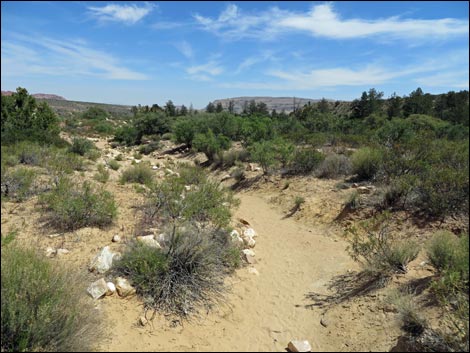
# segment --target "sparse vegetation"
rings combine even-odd
[[[153,180],[153,175],[152,171],[147,164],[141,163],[132,166],[125,170],[122,174],[120,180],[121,184],[128,183],[150,184]]]
[[[352,258],[362,264],[366,271],[385,280],[394,273],[406,273],[408,263],[417,257],[419,250],[418,246],[414,241],[393,239],[388,226],[389,218],[389,213],[384,213],[368,221],[363,221],[359,223],[359,228],[351,227],[346,232],[351,236],[347,239],[349,243],[348,250]]]
[[[96,343],[101,331],[101,326],[92,303],[85,296],[84,280],[74,272],[55,265],[32,249],[22,248],[14,242],[6,245],[2,239],[1,274],[1,352],[48,351],[57,352],[80,351],[90,351]]]
[[[72,145],[69,149],[70,152],[78,154],[82,156],[86,156],[84,155],[91,150],[96,148],[93,143],[93,142],[86,138],[76,137],[74,137],[72,141]]]
[[[108,163],[109,167],[113,170],[117,171],[120,167],[120,165],[117,160],[118,159],[113,159],[115,160],[110,160]]]
[[[79,188],[66,178],[61,178],[54,189],[50,192],[40,196],[40,201],[46,208],[49,212],[47,218],[51,226],[61,230],[73,230],[88,226],[95,226],[102,227],[111,224],[117,213],[117,209],[112,194],[104,190],[98,190],[88,182],[84,182]]]

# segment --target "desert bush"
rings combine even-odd
[[[351,163],[348,157],[342,154],[332,154],[327,156],[320,164],[317,169],[315,175],[321,178],[335,178],[348,175],[351,171]]]
[[[196,151],[203,152],[210,161],[213,161],[215,156],[221,151],[225,150],[229,148],[231,144],[230,140],[224,135],[216,135],[209,129],[205,134],[200,133],[196,134],[192,142],[192,146]]]
[[[123,157],[124,158],[122,154],[118,154],[115,158],[116,161],[123,161]]]
[[[158,150],[160,147],[161,146],[159,141],[153,141],[148,144],[140,146],[139,149],[139,153],[146,155],[148,155],[156,150]]]
[[[469,238],[467,234],[459,238],[451,233],[446,231],[439,231],[432,238],[428,247],[427,253],[430,263],[434,266],[441,276],[439,282],[439,286],[447,295],[459,291],[468,292],[469,284],[469,260],[468,256],[469,250]]]
[[[152,182],[153,178],[153,174],[151,170],[148,165],[141,163],[132,166],[125,170],[122,174],[120,180],[121,184],[127,183],[131,183],[148,184]]]
[[[117,160],[117,159],[113,160],[110,160],[108,163],[109,167],[113,170],[117,171],[120,167],[120,165]]]
[[[83,279],[70,270],[51,262],[40,255],[35,250],[19,247],[15,242],[5,246],[2,241],[1,272],[1,352],[49,351],[61,352],[74,351],[92,351],[101,331],[96,310],[89,299],[84,297],[85,290]]]
[[[230,176],[234,178],[238,183],[246,178],[245,173],[245,171],[243,167],[237,167],[231,172]]]
[[[50,192],[40,196],[40,203],[44,205],[49,212],[46,217],[49,221],[50,225],[59,229],[68,230],[73,230],[88,226],[96,226],[101,227],[111,224],[117,213],[117,208],[112,194],[104,190],[98,190],[92,186],[89,182],[85,182],[79,187],[73,184],[72,181],[66,178],[60,178],[55,188]]]
[[[140,143],[141,135],[139,135],[139,131],[134,127],[132,126],[126,125],[116,129],[115,132],[114,141],[118,142],[127,146],[131,146]]]
[[[414,298],[413,293],[407,292],[402,292],[395,290],[390,292],[386,298],[386,302],[395,306],[398,311],[400,319],[401,320],[403,329],[408,333],[414,336],[417,336],[423,333],[424,329],[428,326],[426,321],[420,313],[420,309],[416,303]]]
[[[57,150],[49,156],[45,163],[47,168],[50,173],[59,176],[65,174],[69,174],[76,170],[77,171],[85,171],[85,165],[83,159],[79,155],[63,150]]]
[[[95,148],[95,147],[92,141],[88,140],[87,138],[75,137],[72,140],[72,144],[69,149],[70,152],[78,154],[82,156],[83,156],[89,151]]]
[[[105,167],[103,164],[99,164],[97,168],[97,173],[94,175],[94,179],[99,182],[104,183],[106,183],[109,179],[109,172]]]
[[[417,244],[408,240],[402,241],[394,240],[388,228],[388,223],[389,213],[384,213],[370,220],[359,223],[359,228],[353,227],[347,229],[347,232],[352,236],[348,238],[349,245],[347,249],[352,259],[362,264],[367,272],[379,275],[385,279],[394,273],[406,273],[408,263],[416,258],[420,249]]]
[[[357,191],[358,190],[354,190],[348,198],[346,202],[345,206],[352,210],[355,210],[359,208],[361,204],[360,195]]]
[[[22,201],[34,194],[33,183],[36,177],[36,172],[28,168],[22,167],[17,168],[9,168],[2,171],[1,186],[1,191],[2,197],[6,197],[10,199],[18,201]]]
[[[202,308],[209,309],[216,303],[222,300],[224,291],[224,278],[230,269],[229,265],[235,266],[236,251],[231,244],[227,230],[202,230],[187,223],[184,227],[178,227],[173,229],[166,246],[161,249],[151,248],[146,245],[134,243],[124,252],[122,258],[115,266],[115,271],[128,277],[136,288],[139,295],[145,298],[146,305],[151,308],[182,317],[187,317]]]
[[[203,168],[198,166],[193,166],[186,164],[180,164],[178,167],[179,179],[181,182],[181,184],[188,185],[197,185],[203,183],[207,180],[207,174]]]
[[[360,179],[367,180],[373,179],[379,170],[381,166],[383,160],[383,156],[381,150],[365,147],[354,152],[351,158],[352,166],[352,173],[357,174]]]
[[[260,164],[263,170],[264,174],[269,174],[277,166],[278,162],[276,157],[277,157],[274,144],[270,141],[263,141],[259,142],[254,142],[249,148],[249,150],[252,160]]]
[[[96,123],[93,128],[94,131],[101,135],[113,135],[115,131],[114,125],[108,122],[104,121],[99,121],[101,122]]]
[[[324,160],[325,156],[314,148],[310,147],[311,148],[300,148],[295,151],[289,165],[289,170],[294,174],[307,174],[311,172]]]
[[[136,151],[135,153],[134,151],[133,158],[139,160],[143,158],[143,156],[140,151]]]
[[[244,162],[248,160],[249,156],[249,154],[247,150],[243,149],[244,150],[232,150],[225,152],[222,153],[220,159],[215,161],[222,166],[224,168],[229,168],[233,166],[238,162],[236,161],[240,161]]]
[[[305,199],[304,198],[300,196],[296,196],[294,202],[294,206],[296,209],[300,209],[300,206],[305,203]]]

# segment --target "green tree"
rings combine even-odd
[[[184,116],[188,114],[188,110],[185,105],[182,105],[179,112],[179,115]]]
[[[206,112],[209,113],[214,113],[215,111],[215,107],[213,103],[211,102],[207,105],[206,110]]]
[[[230,114],[234,114],[235,113],[235,109],[234,102],[233,100],[230,100],[228,106],[228,111]]]
[[[176,116],[176,108],[172,101],[170,99],[165,105],[164,109],[166,114],[169,116],[173,117]]]
[[[401,117],[402,113],[402,98],[399,96],[394,92],[390,97],[388,100],[387,115],[389,119],[393,118],[394,117]]]
[[[223,112],[223,107],[221,103],[219,102],[218,102],[215,109],[215,112],[219,113]]]

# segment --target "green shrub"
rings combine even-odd
[[[203,168],[198,166],[193,166],[186,164],[180,164],[178,168],[179,178],[182,184],[187,185],[196,185],[204,183],[207,179],[207,174]]]
[[[101,154],[100,150],[96,149],[90,149],[85,153],[85,157],[92,161],[96,161],[101,155]]]
[[[348,175],[351,171],[351,163],[348,157],[344,155],[340,154],[332,154],[328,156],[321,162],[316,171],[316,176],[323,178],[335,178]]]
[[[84,298],[85,289],[83,279],[73,272],[45,259],[34,250],[22,248],[13,243],[6,245],[2,244],[1,272],[1,352],[47,351],[59,352],[78,351],[91,351],[98,340],[101,331],[96,310],[88,297]]]
[[[115,158],[116,161],[123,161],[123,155],[122,154],[118,154]]]
[[[46,162],[46,167],[50,173],[54,174],[59,176],[65,174],[70,174],[75,170],[80,171],[84,171],[85,167],[83,159],[78,155],[70,152],[66,152],[63,150],[57,150],[56,152],[51,154]]]
[[[388,226],[389,213],[384,213],[370,220],[359,223],[359,229],[353,226],[346,231],[352,235],[348,239],[349,245],[347,249],[352,259],[360,263],[364,266],[366,271],[380,276],[386,278],[395,273],[406,273],[408,263],[416,258],[419,252],[419,248],[417,244],[411,241],[402,241],[394,240],[390,233]]]
[[[385,301],[395,306],[398,311],[400,318],[402,322],[402,326],[404,330],[414,336],[420,335],[428,325],[424,317],[420,314],[420,310],[417,305],[413,297],[413,293],[402,293],[398,290],[392,291],[387,297]]]
[[[131,183],[148,184],[152,182],[153,178],[153,173],[149,166],[143,163],[139,163],[132,166],[125,170],[122,174],[120,180],[121,184],[127,183]]]
[[[238,183],[246,178],[245,173],[245,171],[243,167],[237,167],[231,172],[230,176],[234,178]]]
[[[252,160],[260,164],[263,170],[264,174],[268,174],[276,167],[278,163],[276,154],[275,147],[272,141],[262,141],[260,142],[256,142],[252,144],[249,148],[249,150]]]
[[[226,136],[222,135],[215,136],[211,129],[206,133],[202,134],[200,133],[195,135],[192,145],[196,151],[203,152],[210,161],[213,161],[215,156],[221,151],[230,148],[230,140]]]
[[[126,125],[116,129],[115,134],[114,141],[118,142],[125,145],[130,146],[141,143],[140,142],[141,136],[136,128],[132,126]]]
[[[300,196],[296,196],[294,202],[294,206],[296,209],[300,209],[300,206],[305,203],[305,199],[304,198]]]
[[[108,163],[109,167],[113,170],[117,171],[120,167],[120,165],[117,160],[117,159],[113,160],[110,160]]]
[[[311,147],[312,148],[303,148],[297,149],[294,153],[291,161],[289,167],[290,171],[294,174],[306,174],[311,172],[323,161],[325,157],[322,153]]]
[[[138,151],[134,153],[133,156],[134,159],[141,160],[143,157],[143,155]]]
[[[2,172],[1,185],[1,191],[2,197],[6,197],[18,201],[22,201],[27,198],[34,194],[34,190],[32,188],[33,183],[36,177],[36,171],[24,167],[14,168],[10,168]]]
[[[99,182],[104,183],[106,183],[109,179],[109,172],[102,163],[97,167],[97,172],[94,176],[94,179]]]
[[[377,149],[373,149],[368,147],[364,147],[354,152],[352,156],[352,172],[358,175],[359,178],[363,180],[369,180],[374,178],[379,170],[381,166],[383,159],[383,155],[381,151]]]
[[[153,141],[148,144],[140,146],[139,149],[139,153],[146,155],[148,155],[156,150],[158,150],[161,146],[159,141]]]
[[[84,182],[79,188],[67,178],[61,178],[58,182],[56,187],[50,192],[41,196],[40,201],[49,211],[48,218],[50,225],[62,230],[73,230],[88,226],[96,226],[101,227],[111,224],[117,213],[117,209],[112,194],[104,190],[98,190],[92,187],[90,183]]]
[[[98,134],[105,135],[113,135],[115,131],[114,126],[112,124],[105,121],[103,121],[96,123],[94,126],[94,132],[95,130]]]
[[[78,154],[82,156],[83,156],[90,150],[95,148],[95,147],[92,141],[88,140],[87,138],[75,137],[74,137],[72,141],[72,145],[69,149],[70,152]]]
[[[136,288],[138,294],[144,298],[148,307],[179,316],[186,317],[202,308],[208,309],[221,300],[224,289],[224,277],[232,268],[228,266],[236,266],[236,252],[233,248],[227,231],[219,230],[203,230],[187,223],[184,227],[173,228],[166,245],[161,249],[152,248],[142,244],[132,244],[123,254],[122,259],[115,264],[115,271],[128,277]]]

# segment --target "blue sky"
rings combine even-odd
[[[469,2],[410,2],[286,2],[280,1],[256,2],[31,2],[1,1],[1,90],[14,90],[20,85],[32,93],[53,93],[74,100],[120,104],[163,104],[171,98],[176,105],[183,104],[201,108],[214,99],[241,96],[288,96],[350,100],[360,97],[362,91],[375,87],[388,97],[394,92],[400,95],[408,94],[419,86],[426,92],[437,93],[469,88]]]

